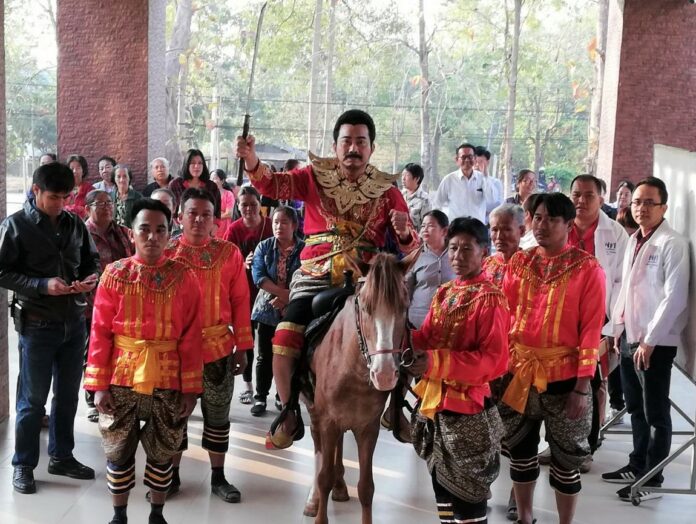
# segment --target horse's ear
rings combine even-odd
[[[413,251],[398,262],[398,264],[403,273],[406,274],[413,266],[421,254],[423,250],[423,243],[421,243],[420,247]]]

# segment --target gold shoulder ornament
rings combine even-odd
[[[369,163],[364,174],[355,182],[351,182],[340,170],[337,158],[320,158],[309,151],[309,158],[311,162],[316,180],[328,197],[334,200],[339,213],[343,214],[356,205],[362,205],[380,197],[387,191],[398,178],[399,174],[390,174],[380,171]]]

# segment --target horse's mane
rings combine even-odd
[[[373,315],[377,311],[395,314],[403,313],[408,307],[408,295],[404,280],[404,274],[395,255],[384,253],[378,253],[372,260],[364,285],[360,293],[361,301],[368,315]]]

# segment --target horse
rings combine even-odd
[[[374,489],[372,470],[372,460],[380,428],[380,419],[389,393],[397,384],[402,343],[408,333],[406,320],[409,301],[404,276],[419,254],[414,253],[400,261],[393,255],[379,252],[372,260],[363,285],[356,294],[348,298],[314,353],[310,368],[315,377],[314,403],[307,403],[315,449],[315,482],[305,507],[305,515],[315,516],[315,524],[328,524],[327,509],[329,493],[336,500],[348,500],[349,496],[343,477],[344,469],[342,461],[343,433],[352,430],[357,443],[359,459],[358,495],[362,508],[362,524],[371,524]]]

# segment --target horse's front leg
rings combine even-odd
[[[374,494],[374,485],[372,469],[372,464],[373,456],[379,432],[379,420],[377,419],[374,423],[355,434],[358,448],[359,466],[359,473],[358,492],[359,498],[362,508],[362,524],[372,524],[372,502]]]
[[[304,509],[303,515],[311,517],[316,517],[317,515],[319,502],[318,477],[322,462],[322,453],[320,433],[316,428],[315,421],[312,419],[310,410],[311,426],[310,424],[312,438],[314,443],[315,458],[314,481],[307,498]]]
[[[317,485],[319,493],[319,503],[317,515],[315,519],[315,524],[328,524],[328,499],[335,482],[335,461],[337,444],[342,435],[341,431],[333,424],[325,423],[320,431],[322,455],[321,466],[317,476]]]
[[[341,434],[337,442],[335,460],[335,480],[332,492],[332,500],[341,502],[348,501],[350,498],[344,477],[345,473],[345,468],[343,462],[343,450],[345,434]]]

